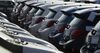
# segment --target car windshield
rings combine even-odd
[[[44,16],[49,19],[54,17],[56,13],[55,11],[51,10],[50,10],[47,16]]]
[[[37,9],[33,8],[28,12],[31,14],[33,14],[36,10]]]
[[[16,11],[16,12],[20,11],[23,6],[23,5],[24,4],[20,3],[17,8]]]
[[[58,20],[59,23],[70,23],[70,22],[73,18],[73,16],[70,16],[63,14],[62,15]]]
[[[43,9],[39,9],[36,13],[35,15],[37,16],[43,14],[44,10]]]
[[[84,28],[86,24],[87,23],[83,20],[78,18],[74,18],[69,25],[72,27],[70,28]]]
[[[27,10],[28,6],[26,5],[25,5],[22,10],[23,11]]]
[[[100,31],[100,20],[93,29],[97,30],[95,31]]]

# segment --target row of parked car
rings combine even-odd
[[[4,51],[3,50],[7,53],[11,52],[16,53],[64,53],[62,52],[67,53],[100,53],[99,44],[100,38],[99,34],[100,24],[100,4],[82,3],[71,2],[55,3],[48,3],[36,2],[31,0],[29,1],[22,1],[15,3],[15,8],[14,6],[13,11],[11,14],[11,18],[10,16],[8,20],[6,15],[1,12],[0,21],[0,39],[1,43],[0,43],[2,50],[0,51]],[[4,49],[5,48],[7,49]]]
[[[14,17],[13,16],[18,15],[16,13],[17,12],[22,8],[19,8],[23,6],[19,6],[24,4],[22,4],[23,2],[20,3],[19,1],[18,6],[19,7],[15,6],[13,12],[16,12],[13,14],[12,12],[11,15],[11,18],[10,17],[9,17],[5,14],[1,12],[0,13],[0,53],[63,53],[63,52],[58,50],[54,45],[44,40],[38,38],[34,36],[24,29],[20,27],[12,22],[11,21],[16,17]],[[26,7],[28,8],[26,4],[24,5],[26,5],[25,10],[27,10]],[[12,18],[13,17],[14,18],[12,19],[11,19]],[[24,10],[23,12],[25,12]]]

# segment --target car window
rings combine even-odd
[[[33,8],[28,12],[31,14],[33,14],[36,10],[37,9]]]
[[[93,29],[97,30],[95,31],[100,31],[100,20]]]
[[[17,8],[18,9],[20,9],[23,5],[24,4],[20,3]]]
[[[72,27],[70,28],[81,28],[85,27],[86,23],[84,20],[78,18],[74,18],[69,25]]]
[[[55,16],[56,12],[52,10],[51,9],[46,17],[49,18],[53,18]]]
[[[28,6],[26,5],[25,5],[22,10],[24,11],[27,10]]]
[[[70,23],[70,22],[73,18],[73,16],[70,16],[63,14],[62,15],[58,20],[58,22],[63,23]]]
[[[45,11],[43,9],[39,9],[36,13],[35,15],[40,15]]]

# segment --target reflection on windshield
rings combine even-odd
[[[85,28],[85,26],[86,22],[83,20],[78,18],[74,18],[69,25],[72,27],[70,28]]]
[[[94,28],[96,31],[100,31],[100,21],[99,21]]]
[[[27,10],[28,6],[26,4],[23,8],[23,11]]]
[[[42,14],[43,12],[42,8],[41,10],[40,8],[36,13],[35,15],[37,16]]]
[[[73,20],[73,16],[70,16],[63,14],[62,15],[58,20],[58,22],[68,24],[72,21],[70,20]]]
[[[50,11],[46,17],[49,19],[54,17],[56,13],[52,11]]]
[[[37,10],[34,8],[32,8],[29,13],[32,14]]]
[[[23,7],[23,4],[20,3],[17,8],[16,11],[16,12],[21,11],[21,7]]]
[[[57,20],[60,22],[64,22],[66,19],[67,15],[62,14],[62,16]]]

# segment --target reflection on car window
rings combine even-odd
[[[32,14],[37,10],[34,8],[32,8],[29,13]]]
[[[25,5],[23,8],[23,12],[24,11],[29,7]]]
[[[62,14],[62,16],[57,20],[60,22],[64,22],[66,19],[67,15]]]
[[[71,16],[67,16],[69,15],[62,14],[62,16],[57,20],[61,23],[70,23],[70,21],[74,18]]]
[[[74,18],[69,25],[72,27],[79,28],[84,28],[86,23],[86,22],[81,19],[77,18]]]
[[[100,21],[99,21],[94,28],[96,31],[100,31]]]
[[[42,14],[44,10],[40,9],[36,12],[35,16],[36,15],[41,15]]]
[[[51,11],[50,11],[46,17],[49,18],[53,18],[56,13],[57,12]]]

